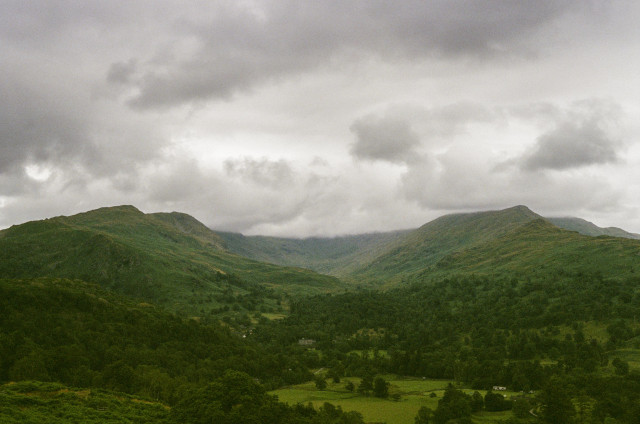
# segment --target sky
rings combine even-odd
[[[31,220],[78,213],[100,207],[130,204],[145,212],[187,212],[213,229],[289,237],[328,236],[414,228],[447,213],[501,209],[522,204],[545,216],[578,216],[602,226],[615,226],[640,232],[640,1],[534,0],[333,1],[243,0],[205,2],[178,0],[94,1],[0,0],[0,229]]]

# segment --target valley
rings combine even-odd
[[[602,234],[577,219],[546,219],[522,205],[497,211],[443,216],[416,229],[331,238],[293,239],[239,235],[212,230],[189,215],[178,213],[146,214],[131,206],[118,206],[13,226],[0,232],[0,394],[6,407],[0,410],[0,422],[45,422],[56,411],[64,410],[59,423],[86,416],[85,422],[112,422],[327,423],[535,423],[539,422],[636,423],[640,412],[640,244],[631,233],[609,229]],[[496,396],[494,386],[507,388]]]

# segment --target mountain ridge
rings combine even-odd
[[[200,314],[241,300],[239,296],[251,295],[256,302],[260,302],[258,292],[272,289],[292,293],[299,291],[318,293],[345,287],[338,279],[297,267],[286,267],[258,262],[223,250],[221,239],[216,234],[194,218],[184,214],[145,214],[131,205],[98,209],[67,217],[56,217],[39,221],[32,221],[0,231],[0,276],[8,278],[33,278],[42,277],[75,278],[97,283],[115,291],[161,304],[173,310]]]
[[[67,217],[56,217],[13,226],[0,232],[0,275],[17,278],[52,277],[77,278],[100,283],[114,290],[166,304],[182,310],[213,310],[222,306],[220,299],[237,303],[240,296],[256,290],[275,289],[292,294],[311,294],[347,289],[361,283],[390,286],[409,280],[429,278],[455,272],[522,272],[534,264],[540,266],[547,254],[562,254],[568,268],[579,266],[591,269],[589,262],[600,264],[606,273],[613,273],[612,264],[618,264],[624,272],[633,272],[633,262],[625,255],[634,254],[638,241],[602,235],[597,238],[558,228],[553,222],[522,205],[500,210],[444,215],[412,230],[328,238],[290,239],[219,232],[210,229],[192,216],[178,212],[144,213],[129,204],[98,209]],[[576,248],[608,259],[610,263],[583,255]],[[621,250],[622,259],[612,254],[616,249]],[[599,249],[608,244],[610,251]],[[526,236],[535,246],[526,244]]]
[[[392,286],[406,279],[425,278],[427,274],[438,275],[455,272],[493,272],[488,266],[492,260],[471,260],[473,252],[482,252],[489,257],[499,252],[502,262],[510,262],[510,268],[503,264],[493,263],[495,270],[513,271],[517,266],[518,248],[530,255],[536,254],[541,258],[545,257],[543,253],[526,245],[519,237],[537,235],[529,240],[533,243],[539,243],[554,251],[561,252],[565,249],[558,243],[551,243],[550,237],[556,237],[576,249],[580,246],[593,254],[597,249],[592,247],[601,242],[591,235],[585,235],[569,225],[574,221],[558,222],[540,215],[522,204],[507,209],[444,215],[429,222],[416,229],[393,233],[370,234],[365,246],[366,253],[353,247],[358,236],[337,237],[332,239],[280,239],[261,236],[245,236],[229,233],[219,233],[231,251],[250,256],[271,252],[262,259],[280,263],[307,266],[318,271],[336,275],[347,281],[375,281],[379,284]],[[328,244],[333,243],[333,266],[317,263],[305,256],[312,253],[298,251],[323,241]],[[603,237],[616,237],[608,243],[613,246],[619,244],[633,252],[633,246],[619,237],[619,233],[609,234],[603,231],[593,235]],[[577,251],[567,256],[570,268],[576,264],[591,269],[587,260],[582,260]],[[529,262],[541,264],[530,257],[523,256],[520,272],[530,267]],[[496,240],[505,245],[511,245],[510,260],[502,251]],[[632,269],[632,264],[625,262],[626,272]],[[463,258],[472,262],[454,264]],[[603,263],[604,269],[612,273],[611,267]],[[617,258],[611,258],[611,263],[618,263]],[[242,238],[242,247],[236,242]],[[592,263],[601,263],[596,257]],[[606,258],[609,252],[601,252]],[[529,227],[520,229],[529,223]]]
[[[557,226],[568,230],[575,231],[581,234],[597,237],[603,235],[634,239],[640,239],[640,234],[632,233],[617,227],[600,227],[589,221],[576,217],[551,217],[546,219]]]

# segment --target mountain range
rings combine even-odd
[[[357,399],[359,411],[392,408],[397,402],[412,415],[390,422],[407,424],[426,401],[438,412],[447,394],[438,389],[437,399],[423,395],[432,378],[486,391],[497,384],[518,392],[539,391],[545,396],[528,397],[522,412],[526,419],[547,409],[558,387],[584,387],[588,396],[564,394],[569,406],[583,402],[597,419],[583,421],[603,423],[608,416],[629,424],[639,416],[640,316],[637,268],[640,263],[640,241],[622,230],[600,229],[580,219],[544,218],[523,205],[496,211],[445,215],[416,229],[330,238],[289,239],[216,232],[186,213],[144,213],[132,206],[116,206],[16,225],[0,232],[0,402],[0,422],[87,422],[220,423],[261,422],[323,424],[342,422],[363,424],[364,420],[335,406],[285,406],[266,394],[267,388],[286,393],[299,383],[311,397],[324,389],[332,372],[331,387],[319,399],[339,402]],[[393,400],[373,398],[360,387],[373,375],[398,396]],[[482,422],[501,422],[512,415],[498,415],[485,405]],[[335,381],[343,377],[360,383],[356,392]],[[399,379],[390,387],[383,381],[391,375]],[[350,399],[325,397],[346,394]],[[414,395],[418,383],[423,394]],[[562,418],[544,422],[569,422]],[[377,415],[367,422],[382,421]]]
[[[571,270],[598,270],[608,275],[633,272],[637,257],[640,236],[615,228],[601,228],[579,218],[544,218],[522,205],[502,210],[445,215],[413,230],[330,238],[291,239],[259,236],[248,237],[231,233],[218,233],[230,251],[255,259],[285,265],[302,266],[349,281],[375,281],[389,286],[403,280],[421,279],[459,272],[489,274],[499,272],[524,272],[552,268]]]
[[[16,225],[0,232],[0,275],[10,278],[56,277],[78,279],[98,283],[109,289],[168,307],[172,310],[197,315],[215,312],[237,304],[236,309],[274,308],[280,294],[295,295],[342,291],[358,284],[391,287],[403,281],[421,281],[459,273],[524,273],[548,271],[597,271],[607,275],[622,275],[635,272],[640,254],[640,241],[632,239],[638,236],[619,229],[603,229],[578,218],[544,218],[523,205],[497,211],[444,215],[416,229],[330,238],[293,239],[244,235],[212,230],[191,216],[178,212],[145,214],[132,206],[118,206],[99,209],[67,217],[58,217]],[[270,301],[264,290],[273,291]]]

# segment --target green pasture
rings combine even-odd
[[[348,353],[354,353],[360,356],[361,357],[369,358],[370,359],[374,358],[374,351],[372,350],[353,350]],[[378,350],[377,353],[378,357],[384,358],[388,358],[390,357],[387,350]]]
[[[324,390],[317,390],[313,381],[272,391],[271,394],[277,395],[280,401],[293,405],[298,403],[305,404],[312,403],[316,408],[327,402],[339,406],[346,411],[357,411],[362,414],[365,422],[384,422],[388,424],[413,424],[418,411],[423,405],[433,410],[437,408],[438,400],[442,398],[445,388],[453,381],[409,378],[400,378],[396,376],[382,376],[390,383],[389,392],[392,395],[397,393],[401,396],[399,401],[388,399],[381,399],[371,396],[364,396],[356,392],[350,392],[345,389],[346,382],[350,381],[357,387],[360,382],[360,378],[345,378],[338,384],[328,381],[328,387]],[[473,416],[474,422],[483,423],[494,423],[512,416],[511,411],[496,413],[482,412]],[[466,393],[471,394],[474,390],[461,388]],[[517,394],[512,392],[504,392],[508,396]],[[434,393],[437,397],[431,397],[430,393]],[[483,396],[487,392],[479,391]]]
[[[263,316],[268,319],[271,320],[277,320],[285,318],[287,315],[283,313],[273,313],[263,312],[262,315]]]
[[[618,358],[624,361],[628,362],[630,370],[640,370],[640,349],[632,349],[619,349],[615,351],[609,353],[609,357],[610,363],[614,358]]]

